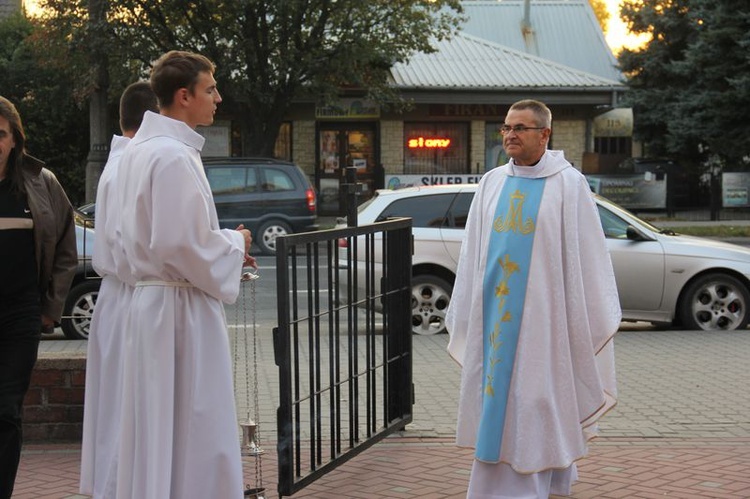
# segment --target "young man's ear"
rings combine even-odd
[[[175,94],[175,102],[179,102],[181,104],[187,104],[190,96],[190,93],[188,89],[183,87],[183,88],[178,89]]]

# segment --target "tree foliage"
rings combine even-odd
[[[15,104],[22,118],[27,138],[26,147],[29,153],[45,161],[49,168],[54,171],[74,204],[83,202],[84,174],[84,162],[88,148],[88,112],[84,102],[74,100],[73,95],[74,82],[65,71],[59,71],[66,59],[56,58],[53,53],[47,52],[46,38],[35,21],[26,19],[19,14],[0,21],[0,87],[2,95]]]
[[[738,169],[750,163],[750,122],[745,111],[750,108],[750,6],[746,0],[692,0],[689,13],[696,30],[696,38],[685,52],[685,62],[678,65],[678,70],[689,83],[688,92],[676,105],[676,118],[672,126],[682,131],[680,135],[673,133],[673,149],[685,149],[690,143],[700,142],[703,154],[719,158],[719,162],[732,169]]]
[[[651,41],[641,49],[624,49],[619,56],[620,67],[628,77],[629,90],[625,102],[634,108],[634,135],[646,145],[649,155],[675,157],[683,163],[707,166],[714,161],[738,169],[746,167],[750,150],[750,122],[743,113],[750,105],[750,10],[745,0],[629,0],[624,3],[620,13],[632,32],[651,34]]]
[[[608,10],[606,2],[603,0],[588,0],[593,10],[598,22],[601,27],[603,33],[606,34],[607,32],[607,25],[610,18],[610,14]]]
[[[75,32],[64,38],[72,53],[75,47],[107,46],[114,90],[121,90],[121,79],[135,74],[146,75],[150,65],[160,54],[173,49],[190,50],[204,54],[217,64],[216,78],[225,102],[221,105],[241,120],[244,154],[272,155],[279,128],[292,103],[301,100],[328,103],[342,91],[363,93],[381,103],[393,101],[395,94],[388,84],[388,70],[393,63],[405,60],[416,51],[430,52],[434,41],[451,35],[458,24],[461,8],[458,0],[241,0],[122,0],[111,2],[107,29],[86,28],[85,0],[43,0],[48,12],[45,22],[57,33],[64,34],[67,28]]]

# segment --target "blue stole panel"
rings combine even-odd
[[[507,403],[524,305],[537,217],[545,183],[545,178],[507,177],[500,193],[488,246],[487,263],[483,286],[483,400],[475,455],[476,459],[485,462],[499,462]]]

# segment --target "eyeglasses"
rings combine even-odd
[[[499,130],[501,134],[506,135],[512,131],[517,134],[521,134],[529,130],[542,130],[548,127],[530,127],[523,125],[517,125],[513,126],[507,125],[502,125]]]

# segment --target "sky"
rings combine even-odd
[[[605,0],[610,14],[610,18],[606,37],[606,41],[612,49],[614,53],[618,52],[620,48],[625,47],[631,48],[636,47],[648,39],[641,38],[628,34],[626,26],[619,18],[619,5],[622,0]],[[33,14],[36,8],[37,0],[24,0],[27,10]]]
[[[608,22],[608,28],[605,37],[608,44],[615,54],[623,47],[630,48],[634,48],[648,41],[648,36],[643,36],[639,37],[628,33],[626,24],[619,18],[619,6],[622,0],[605,0],[610,14],[610,18]]]

